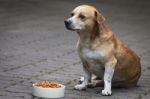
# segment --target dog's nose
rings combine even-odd
[[[64,22],[66,26],[69,26],[71,23],[71,21],[66,19]]]
[[[66,27],[68,30],[72,30],[71,25],[72,24],[70,20],[66,19],[64,22]]]

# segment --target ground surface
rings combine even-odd
[[[62,99],[150,99],[150,33],[150,2],[142,0],[141,1],[137,0],[90,0],[92,4],[96,5],[98,9],[101,9],[101,11],[106,18],[109,25],[113,32],[121,38],[125,42],[141,57],[142,69],[142,75],[138,83],[138,87],[129,89],[113,89],[113,95],[109,97],[102,96],[100,93],[102,88],[87,89],[87,91],[79,91],[73,90],[73,86],[77,83],[77,79],[82,75],[83,75],[81,63],[80,62],[76,50],[76,43],[78,37],[76,33],[66,30],[64,26],[63,21],[70,13],[71,10],[76,6],[80,4],[88,4],[89,2],[81,0],[80,1],[66,0],[24,0],[0,0],[0,99],[41,99],[32,96],[31,91],[32,93],[31,83],[42,80],[50,80],[54,81],[59,82],[67,86],[65,97]]]

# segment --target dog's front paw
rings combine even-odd
[[[112,92],[111,94],[111,90],[105,89],[103,90],[102,91],[102,95],[107,96],[111,96]]]
[[[78,85],[75,85],[74,89],[82,91],[80,90],[86,90],[86,85],[80,84],[76,84]]]

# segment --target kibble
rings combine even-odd
[[[47,80],[45,81],[38,82],[33,84],[33,86],[36,86],[46,88],[60,88],[62,86],[58,84],[57,83],[48,81]]]

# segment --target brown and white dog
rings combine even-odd
[[[104,90],[102,90],[102,95],[110,95],[112,94],[111,90],[112,86],[117,87],[135,87],[141,74],[141,71],[140,58],[120,40],[118,39],[108,27],[105,22],[105,18],[102,15],[95,7],[87,5],[82,5],[77,7],[72,11],[71,16],[71,17],[65,20],[65,25],[67,29],[72,30],[77,32],[79,36],[79,40],[77,45],[78,49],[79,56],[82,62],[85,73],[86,74],[84,78],[82,77],[81,79],[82,83],[75,85],[75,89],[79,90],[83,90],[84,89],[89,85],[95,86],[98,85],[91,81],[92,74],[93,75],[94,75],[101,79],[101,84],[104,83]]]

